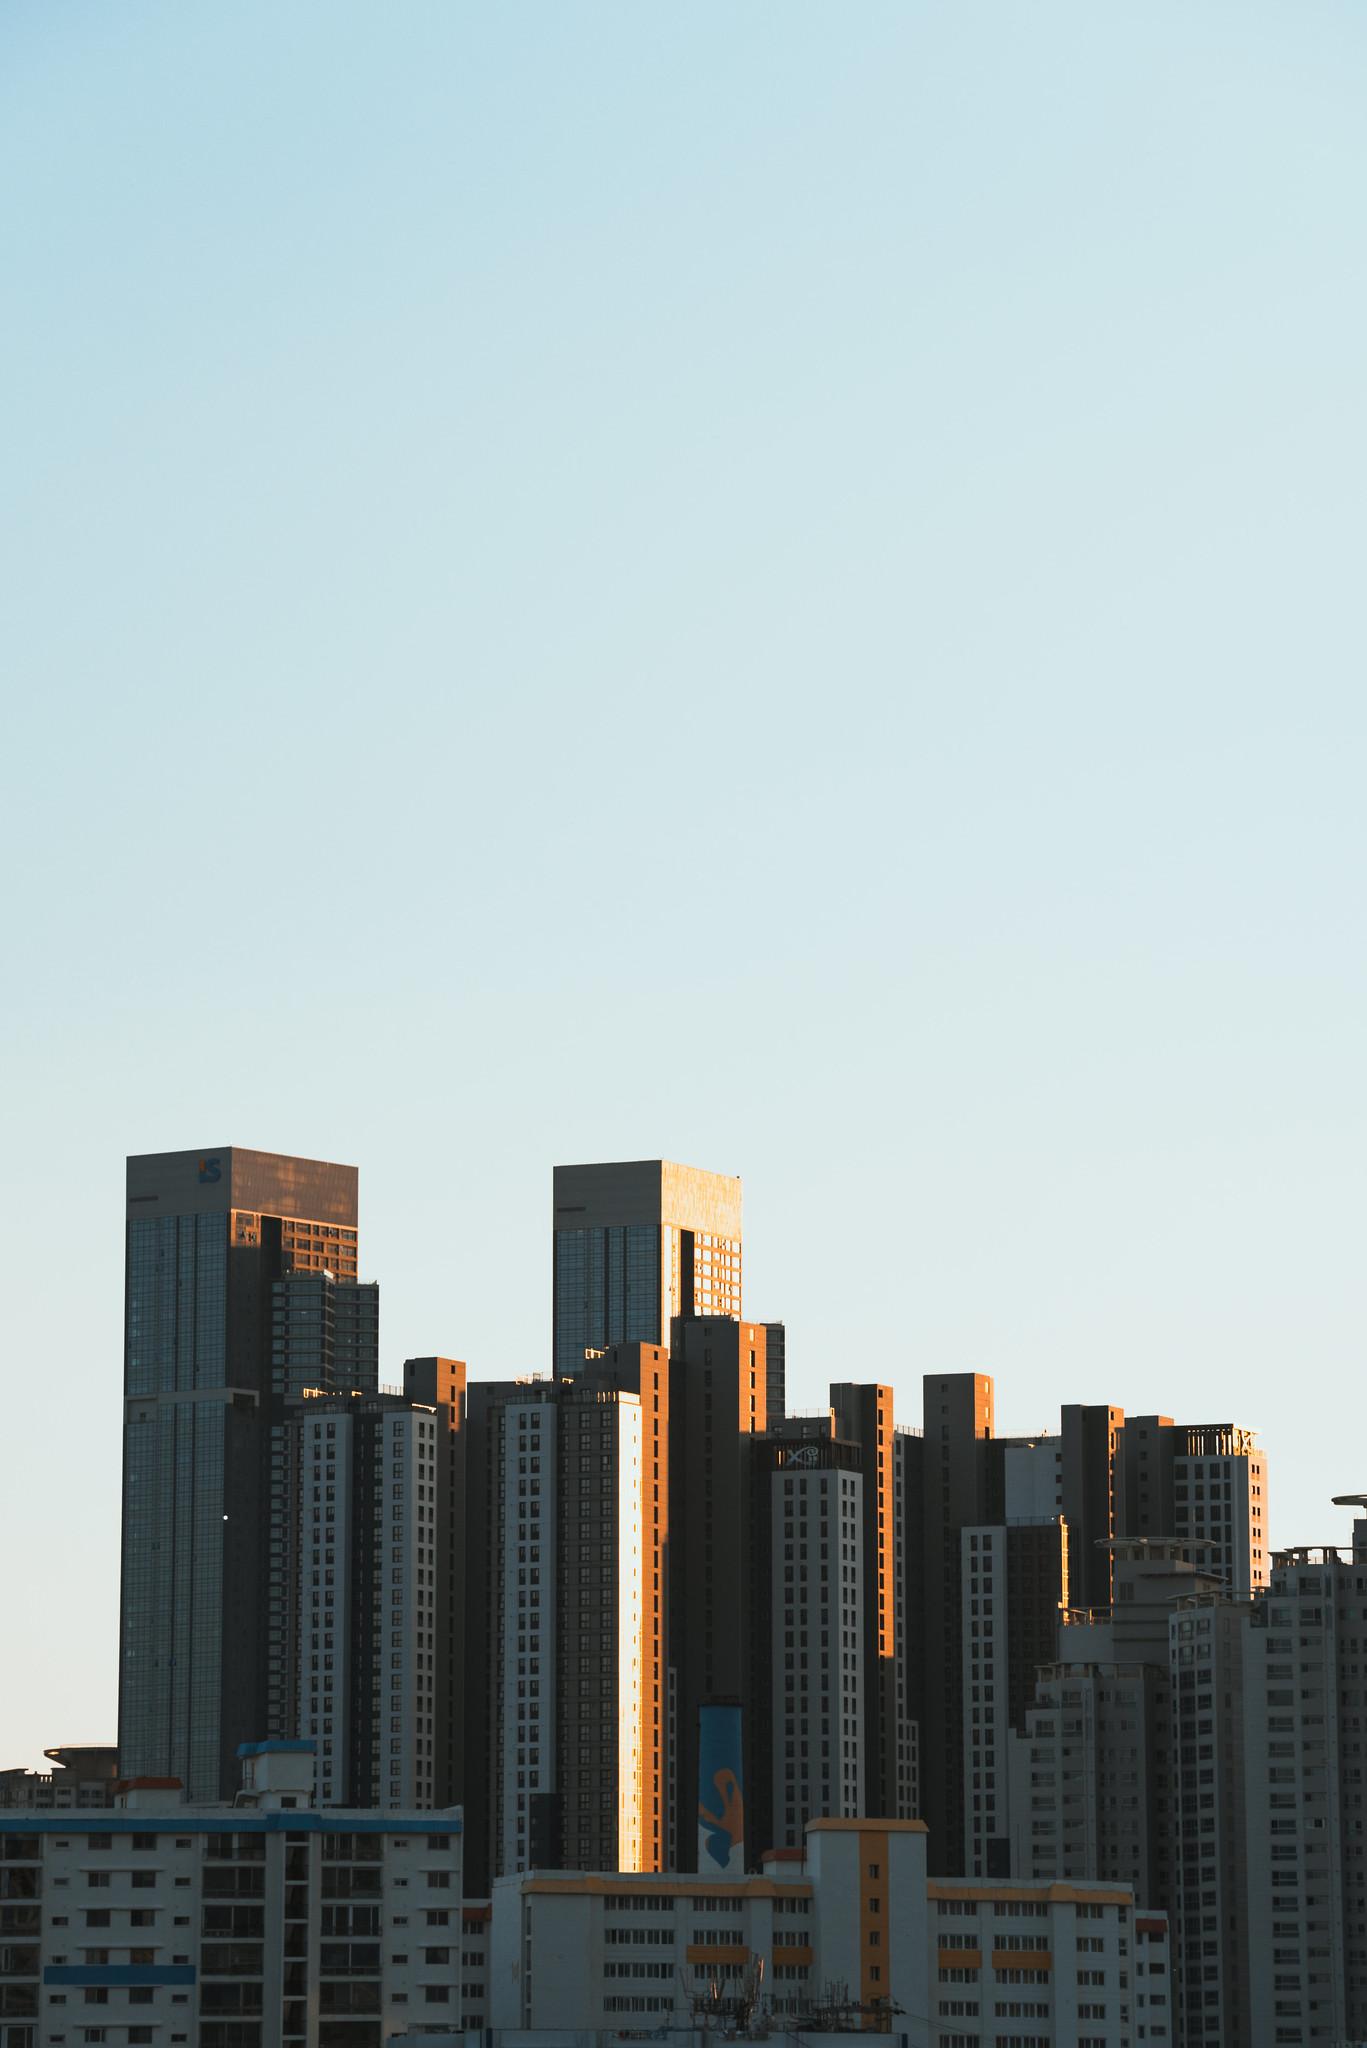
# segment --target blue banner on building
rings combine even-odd
[[[734,1704],[706,1704],[699,1709],[699,1760],[698,1871],[704,1874],[733,1876],[745,1874],[742,1726],[741,1708]]]

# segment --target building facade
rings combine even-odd
[[[242,1789],[235,1805],[184,1803],[177,1787],[131,1783],[107,1812],[0,1814],[0,2048],[34,2048],[100,2042],[157,2048],[374,2048],[407,2026],[461,2023],[462,1868],[460,1815],[321,1811],[312,1805],[313,1757],[308,1743],[244,1744]]]
[[[908,1491],[906,1525],[902,1534],[903,1564],[916,1635],[909,1680],[911,1713],[920,1730],[921,1813],[928,1824],[932,1870],[962,1876],[965,1838],[965,1759],[963,1743],[963,1665],[961,1531],[997,1521],[986,1447],[993,1439],[994,1385],[987,1375],[956,1374],[927,1377],[923,1383],[923,1436],[907,1445]]]
[[[762,1476],[757,1491],[757,1511],[769,1524],[755,1547],[769,1560],[768,1673],[757,1678],[753,1694],[763,1714],[762,1689],[767,1675],[769,1783],[749,1790],[755,1832],[777,1848],[800,1847],[808,1821],[820,1817],[853,1818],[867,1811],[864,1733],[864,1478],[857,1447],[835,1437],[828,1422],[788,1426],[756,1445]]]
[[[937,2048],[1053,2048],[1128,2048],[1173,2042],[1166,1920],[1161,1915],[1136,1912],[1133,1895],[1123,1888],[1057,1881],[987,1885],[933,1879],[928,1886],[931,1953],[929,1987]]]
[[[271,1391],[276,1404],[302,1399],[304,1395],[374,1393],[379,1386],[379,1286],[339,1277],[327,1270],[290,1272],[273,1283],[271,1307]]]
[[[495,1886],[489,1953],[489,2020],[495,2031],[519,2029],[530,2043],[554,2029],[600,2040],[628,2030],[677,2036],[703,2030],[819,2038],[825,2032],[946,2048],[1172,2048],[1167,1926],[1161,1915],[1136,1912],[1131,1894],[1118,1887],[1060,1883],[976,1885],[926,1879],[924,1829],[917,1823],[827,1821],[808,1826],[801,1850],[775,1852],[747,1877],[705,1881],[686,1875],[528,1873]]]
[[[1062,1617],[1057,1663],[1041,1667],[1021,1731],[1012,1738],[1012,1868],[1021,1875],[1077,1877],[1129,1885],[1142,1903],[1169,1915],[1180,1948],[1179,1892],[1170,1622],[1178,1603],[1221,1593],[1220,1583],[1203,1568],[1207,1546],[1117,1538],[1107,1567],[1115,1595],[1113,1606],[1099,1610],[1069,1608]]]
[[[556,1377],[577,1372],[587,1353],[624,1342],[668,1346],[671,1321],[680,1316],[741,1316],[741,1181],[663,1160],[557,1166],[554,1171],[553,1282],[553,1358]]]
[[[576,1377],[479,1384],[469,1390],[466,1448],[469,1508],[465,1693],[469,1754],[485,1758],[482,1784],[471,1768],[466,1788],[473,1868],[482,1880],[542,1863],[605,1869],[661,1868],[670,1818],[666,1764],[671,1722],[665,1656],[670,1386],[668,1353],[658,1346],[622,1345],[581,1364]]]
[[[1234,2043],[1249,2039],[1246,1884],[1249,1855],[1261,1852],[1264,1836],[1251,1830],[1244,1781],[1244,1709],[1243,1644],[1250,1613],[1249,1602],[1210,1592],[1182,1599],[1170,1618],[1170,1693],[1172,1713],[1172,1763],[1169,1813],[1173,1847],[1175,1958],[1182,2038],[1192,2048],[1203,2042]]]
[[[770,1760],[761,1735],[768,1694],[769,1582],[754,1540],[758,1476],[753,1452],[767,1425],[766,1328],[721,1316],[677,1318],[671,1327],[669,1489],[668,1656],[673,1713],[672,1790],[673,1817],[668,1867],[688,1869],[695,1853],[699,1713],[712,1701],[734,1701],[742,1707],[745,1784],[754,1788],[768,1775]],[[747,1833],[746,1849],[752,1857],[768,1846]]]
[[[962,1753],[965,1761],[963,1862],[969,1876],[1002,1878],[1011,1875],[1010,1832],[1014,1736],[1023,1728],[1037,1670],[1055,1658],[1061,1613],[1067,1607],[1069,1558],[1067,1523],[1059,1518],[961,1530]]]
[[[269,1644],[268,1551],[275,1286],[289,1276],[329,1274],[354,1285],[357,1271],[357,1174],[352,1168],[227,1148],[129,1158],[127,1174],[124,1457],[118,1747],[124,1775],[174,1776],[198,1799],[230,1796],[236,1779],[236,1746],[267,1727]]]
[[[283,1676],[289,1693],[284,1728],[317,1741],[319,1804],[417,1809],[436,1803],[435,1721],[440,1659],[437,1640],[437,1415],[428,1408],[377,1395],[345,1401],[326,1397],[304,1404],[284,1432],[292,1450],[284,1499],[288,1518],[287,1581],[291,1594]]]
[[[495,1885],[490,1950],[490,2022],[496,2028],[644,2029],[752,2021],[767,2015],[780,2025],[884,2028],[925,2044],[931,2037],[925,2028],[926,1902],[924,1832],[919,1823],[823,1821],[807,1828],[804,1849],[769,1856],[756,1874],[723,1879],[657,1874],[530,1873]]]
[[[112,1803],[117,1771],[117,1750],[111,1746],[57,1746],[43,1752],[54,1768],[48,1773],[11,1768],[0,1772],[0,1809],[53,1810],[73,1810],[104,1807]]]
[[[1321,1546],[1280,1553],[1273,1559],[1269,1591],[1245,1613],[1242,1736],[1246,1798],[1248,1999],[1252,2048],[1362,2040],[1367,2034],[1367,1570],[1367,1545],[1357,1533],[1352,1554]]]
[[[1269,1580],[1268,1515],[1268,1460],[1257,1444],[1257,1432],[1231,1423],[1179,1425],[1162,1415],[1127,1418],[1119,1435],[1118,1533],[1126,1537],[1208,1544],[1208,1567],[1232,1593],[1243,1595],[1265,1588]]]

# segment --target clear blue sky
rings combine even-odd
[[[114,1732],[124,1153],[232,1142],[358,1163],[364,1271],[381,1280],[384,1361],[439,1347],[499,1375],[548,1362],[551,1163],[662,1153],[745,1176],[748,1308],[787,1319],[800,1401],[837,1376],[890,1377],[911,1420],[923,1369],[992,1370],[1003,1428],[1041,1427],[1075,1398],[1258,1426],[1271,1453],[1273,1534],[1281,1543],[1347,1534],[1329,1493],[1364,1486],[1364,478],[1367,474],[1367,18],[1358,4],[1040,4],[292,5],[10,0],[0,21],[0,640],[5,676],[4,1462],[0,1766]]]

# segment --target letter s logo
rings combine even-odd
[[[212,1184],[221,1181],[221,1164],[218,1158],[200,1159],[198,1173],[199,1184]]]

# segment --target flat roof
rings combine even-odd
[[[352,1166],[230,1146],[211,1147],[127,1157],[127,1217],[222,1213],[236,1209],[282,1217],[355,1227],[358,1214],[358,1169]]]

